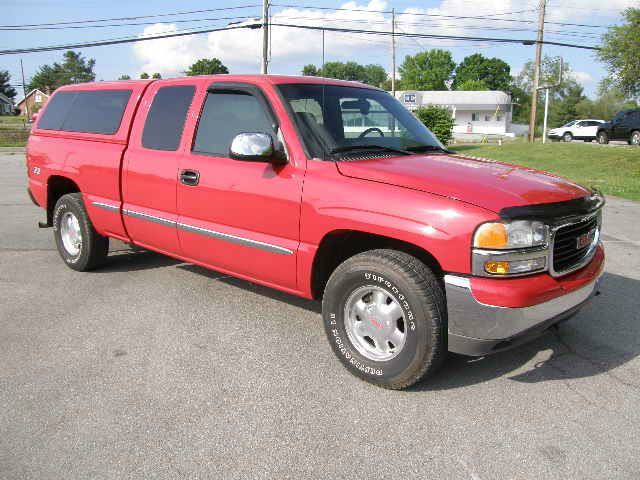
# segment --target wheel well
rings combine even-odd
[[[80,190],[76,183],[66,177],[58,176],[51,176],[48,181],[47,192],[47,225],[51,227],[53,224],[53,210],[59,198],[66,194],[80,192]]]
[[[358,231],[342,230],[332,232],[326,235],[322,240],[315,256],[312,269],[311,286],[313,298],[317,300],[322,298],[327,281],[335,268],[348,258],[365,251],[382,248],[398,250],[412,255],[420,260],[431,269],[438,278],[443,279],[443,272],[441,266],[432,254],[422,248],[410,243],[384,236]]]

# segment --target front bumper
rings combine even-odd
[[[488,305],[480,302],[474,297],[469,277],[445,275],[445,283],[449,318],[448,348],[451,352],[469,355],[480,356],[510,348],[530,340],[542,334],[552,326],[570,317],[580,309],[598,290],[600,272],[590,282],[566,294],[538,304],[519,308]]]

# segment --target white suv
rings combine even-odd
[[[585,119],[581,120],[575,120],[568,123],[561,127],[549,130],[548,135],[549,139],[561,139],[566,142],[570,142],[575,139],[578,140],[583,140],[586,142],[590,142],[596,138],[598,127],[605,122],[604,120],[592,119]]]

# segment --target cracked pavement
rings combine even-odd
[[[438,374],[409,391],[395,392],[373,387],[349,375],[334,357],[324,336],[317,304],[114,242],[110,264],[94,273],[73,273],[58,257],[50,231],[35,227],[42,214],[26,196],[24,155],[1,154],[0,203],[4,212],[0,238],[0,479],[231,478],[287,478],[576,479],[640,479],[640,204],[609,197],[605,213],[604,241],[608,255],[601,295],[558,330],[520,348],[481,359],[452,355]]]

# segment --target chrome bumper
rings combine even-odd
[[[511,308],[482,304],[475,299],[471,291],[469,278],[450,275],[445,275],[444,279],[445,283],[448,309],[448,325],[449,351],[470,355],[483,355],[512,347],[536,337],[553,325],[570,317],[598,291],[599,278],[584,286],[567,294],[536,305],[520,308]]]

